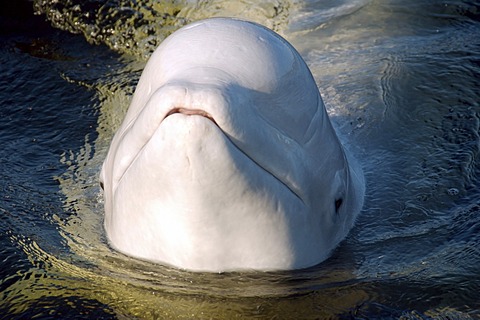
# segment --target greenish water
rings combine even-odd
[[[275,1],[258,4],[246,1],[173,2],[165,6],[155,2],[69,0],[4,3],[0,19],[0,191],[0,318],[260,318],[366,318],[480,318],[480,194],[479,190],[480,36],[480,4],[467,1]],[[131,259],[109,249],[102,228],[103,203],[97,177],[112,135],[123,117],[146,58],[164,37],[187,22],[218,15],[246,17],[276,29],[298,48],[312,70],[331,117],[342,138],[363,164],[367,180],[366,204],[352,232],[327,261],[315,267],[295,272],[206,274],[190,273]],[[33,6],[44,15],[32,16]],[[46,15],[56,28],[44,22]]]

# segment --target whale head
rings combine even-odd
[[[125,119],[113,139],[100,176],[104,190],[105,228],[111,246],[123,253],[142,259],[197,271],[221,271],[245,269],[270,270],[284,270],[308,267],[323,261],[350,230],[363,202],[364,184],[362,175],[342,146],[330,122],[314,79],[302,58],[288,42],[272,31],[254,23],[231,19],[217,18],[198,22],[178,30],[163,42],[150,58],[141,76]]]

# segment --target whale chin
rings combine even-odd
[[[185,177],[183,182],[187,185],[197,182],[204,184],[202,188],[209,194],[209,186],[208,181],[214,176],[215,180],[211,181],[210,188],[221,184],[217,178],[224,176],[224,179],[239,179],[246,182],[250,175],[270,177],[264,180],[265,185],[259,189],[267,193],[267,190],[275,190],[282,189],[291,194],[288,201],[298,201],[303,204],[303,200],[289,185],[267,169],[260,163],[251,157],[236,144],[232,140],[217,123],[212,115],[205,111],[198,109],[174,108],[169,112],[160,125],[158,129],[162,137],[161,149],[165,152],[159,150],[158,158],[165,162],[167,158],[172,158],[171,170],[177,170],[179,177]],[[206,171],[211,177],[199,175],[201,171]],[[182,157],[188,161],[184,165],[180,165]],[[191,176],[184,176],[185,170],[190,170]],[[194,189],[192,194],[197,194],[198,190]],[[269,187],[265,184],[275,185],[275,187]],[[235,199],[230,199],[229,202],[235,202]],[[229,193],[224,189],[224,194]]]
[[[171,264],[195,271],[222,271],[240,269],[280,269],[297,267],[294,260],[298,253],[293,250],[290,230],[293,222],[289,218],[289,213],[294,212],[300,216],[306,215],[307,209],[299,198],[277,178],[264,169],[233,144],[216,123],[203,112],[173,112],[164,119],[153,136],[123,176],[116,190],[115,219],[106,220],[106,227],[110,230],[109,237],[112,246],[126,254],[146,260]]]
[[[203,144],[201,141],[197,141],[196,137],[205,137],[209,134],[218,134],[223,136],[225,143],[229,145],[228,150],[235,150],[239,152],[231,152],[225,155],[225,161],[231,161],[231,157],[236,156],[239,154],[243,155],[244,161],[250,161],[254,165],[258,166],[264,174],[270,175],[281,185],[294,195],[298,199],[303,202],[303,199],[289,186],[288,182],[283,181],[259,162],[255,160],[230,139],[218,124],[213,116],[209,113],[200,109],[192,109],[181,107],[177,107],[170,110],[160,124],[159,129],[165,120],[168,124],[171,120],[177,122],[172,126],[189,130],[188,134],[189,136],[194,135],[195,137],[191,143],[195,145]],[[186,144],[189,144],[189,138],[186,138],[186,134],[179,134],[179,137],[182,136]],[[209,171],[213,172],[216,168],[212,165]],[[190,119],[189,117],[194,117],[194,119]],[[215,127],[219,130],[216,130],[212,127]],[[201,147],[202,151],[205,147]]]

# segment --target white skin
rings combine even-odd
[[[295,49],[275,33],[256,24],[232,19],[209,19],[184,27],[165,40],[153,54],[143,72],[124,122],[114,137],[101,172],[105,201],[105,227],[110,244],[116,249],[130,256],[196,271],[263,270],[286,270],[308,267],[322,262],[347,234],[362,206],[364,191],[363,176],[346,154],[329,120],[318,90],[309,70]]]

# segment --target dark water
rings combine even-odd
[[[480,191],[479,187],[480,113],[480,3],[465,1],[313,1],[302,2],[274,1],[264,3],[209,1],[198,4],[115,1],[70,1],[1,2],[0,25],[0,191],[0,318],[258,318],[461,319],[480,318]],[[329,260],[315,267],[292,272],[267,273],[195,274],[130,259],[108,249],[102,229],[102,201],[97,176],[110,139],[122,118],[145,59],[165,36],[187,22],[214,15],[231,15],[247,17],[267,25],[281,33],[301,51],[316,78],[328,110],[344,141],[364,165],[367,181],[367,201],[354,229]],[[45,21],[45,15],[33,16],[33,5],[48,16],[57,29]]]
[[[25,254],[23,246],[33,242],[44,244],[49,252],[64,256],[69,254],[69,250],[58,231],[58,226],[54,221],[54,215],[63,219],[74,213],[65,209],[63,196],[60,191],[58,177],[68,169],[68,165],[60,163],[60,158],[71,150],[77,150],[84,144],[86,135],[95,140],[98,112],[95,90],[88,89],[107,68],[105,64],[119,64],[117,56],[105,48],[91,46],[83,39],[55,30],[41,17],[34,17],[31,3],[10,3],[0,17],[0,93],[0,188],[1,192],[0,207],[0,318],[30,318],[34,316],[75,316],[79,314],[103,315],[103,305],[95,301],[83,301],[82,297],[68,296],[59,299],[51,298],[47,291],[36,296],[34,303],[22,303],[22,295],[35,295],[36,287],[21,289],[18,296],[10,296],[10,288],[13,284],[28,278],[44,279],[52,276],[42,271],[44,262],[33,260]],[[76,306],[84,307],[89,312],[76,310]]]

